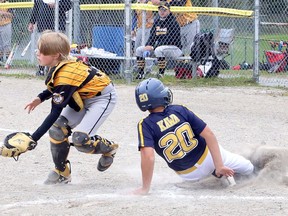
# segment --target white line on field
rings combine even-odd
[[[0,204],[0,210],[15,208],[25,207],[38,205],[42,205],[53,204],[58,205],[61,203],[66,203],[77,202],[81,201],[86,203],[87,201],[100,200],[102,203],[104,199],[116,199],[125,200],[123,199],[128,198],[134,199],[139,196],[117,194],[95,194],[91,195],[88,195],[80,197],[73,197],[61,199],[40,199],[32,201],[15,202],[7,204]],[[148,195],[152,198],[169,198],[173,199],[177,198],[181,198],[197,200],[220,200],[218,201],[225,200],[232,200],[236,201],[240,200],[251,201],[286,201],[288,197],[280,196],[238,196],[234,195],[230,196],[200,196],[186,195],[172,194],[170,191],[170,194],[154,194]]]
[[[260,200],[264,201],[266,200],[268,201],[273,200],[277,201],[286,200],[288,199],[288,197],[280,196],[238,196],[234,195],[228,196],[208,196],[210,195],[202,196],[198,196],[179,194],[174,194],[170,191],[166,191],[163,193],[154,194],[148,195],[154,198],[156,197],[163,198],[173,198],[171,199],[178,198],[194,199],[199,200],[247,200],[256,201]],[[106,197],[107,198],[116,198],[125,197],[124,195],[118,194],[94,194],[92,195],[88,195],[85,197],[90,198],[96,198],[94,199]],[[130,197],[136,197],[131,195],[130,195]]]
[[[11,132],[15,132],[15,130],[10,129],[0,128],[0,131]]]

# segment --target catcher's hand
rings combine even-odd
[[[26,151],[34,149],[37,145],[37,142],[33,140],[30,134],[28,133],[20,132],[17,132],[7,135],[4,141],[4,145],[0,147],[0,155],[4,156],[5,157],[12,157],[17,161],[20,154],[25,153]]]

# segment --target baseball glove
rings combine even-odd
[[[30,134],[29,133],[21,132],[16,132],[6,136],[6,137],[4,140],[4,145],[0,147],[0,155],[4,156],[5,157],[12,157],[17,161],[20,154],[25,153],[26,151],[34,149],[37,145],[37,142],[33,140]]]

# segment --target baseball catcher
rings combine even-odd
[[[109,77],[103,72],[94,67],[87,65],[81,61],[77,61],[70,57],[70,44],[69,40],[65,34],[58,32],[46,31],[41,34],[37,44],[37,58],[40,65],[50,67],[45,82],[46,88],[27,104],[24,109],[28,110],[28,114],[41,104],[49,100],[51,105],[50,111],[46,117],[36,130],[30,134],[21,132],[12,134],[7,137],[3,146],[0,150],[0,155],[8,157],[12,157],[17,161],[19,155],[29,150],[34,149],[38,141],[48,132],[50,141],[50,150],[54,165],[43,184],[65,184],[71,181],[71,167],[68,158],[71,145],[79,151],[88,154],[99,154],[100,158],[93,168],[101,172],[106,171],[113,163],[115,154],[119,145],[111,141],[98,135],[97,131],[110,114],[116,105],[117,97],[116,91],[114,85]]]
[[[7,135],[5,139],[4,138],[4,142],[3,146],[0,147],[0,155],[4,156],[5,157],[12,157],[17,161],[19,157],[19,155],[26,152],[26,151],[34,149],[37,145],[37,142],[34,141],[29,133],[21,132],[14,132],[14,133]]]

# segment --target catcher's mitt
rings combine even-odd
[[[4,141],[4,145],[0,147],[0,155],[4,156],[5,157],[12,157],[17,161],[20,154],[25,153],[26,151],[34,149],[37,145],[37,142],[34,141],[29,133],[20,132],[17,132],[7,135]]]

